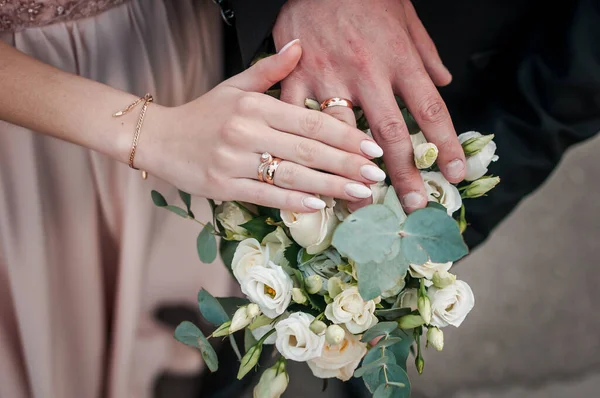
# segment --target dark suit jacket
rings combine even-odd
[[[568,147],[600,132],[600,0],[574,0],[551,3],[540,0],[414,0],[417,11],[437,46],[444,62],[454,76],[452,84],[440,90],[449,108],[458,132],[473,130],[495,133],[500,161],[490,166],[490,172],[502,177],[502,182],[490,195],[467,204],[467,219],[471,224],[464,236],[471,247],[479,244],[502,219],[527,195],[539,186],[553,170]],[[239,43],[243,64],[247,65],[268,36],[283,0],[232,0],[231,5],[235,14],[234,21],[235,31],[228,32]]]

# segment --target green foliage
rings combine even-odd
[[[375,314],[378,318],[390,321],[394,321],[398,320],[402,316],[410,314],[411,311],[410,308],[395,308],[391,309],[385,309],[375,310]]]
[[[290,267],[295,268],[299,267],[298,266],[298,254],[302,248],[301,246],[294,242],[293,243],[286,247],[284,251],[284,257],[289,263]]]
[[[207,366],[211,372],[216,372],[218,369],[218,359],[215,351],[201,331],[200,329],[190,322],[184,321],[175,329],[174,337],[179,341],[186,345],[194,347],[200,350],[202,356]]]
[[[259,216],[261,217],[256,217],[245,223],[240,225],[242,227],[247,230],[249,234],[260,242],[264,239],[264,237],[275,230],[277,226],[267,224],[266,221],[269,217],[267,216]]]
[[[166,200],[162,194],[155,190],[151,190],[151,196],[154,204],[159,207],[164,207],[168,205],[167,201]]]
[[[216,298],[222,307],[229,318],[233,318],[233,316],[237,310],[239,308],[245,305],[249,304],[249,300],[243,298],[237,297],[224,297],[222,298]]]
[[[194,215],[191,210],[191,196],[190,194],[180,190],[178,190],[179,195],[181,199],[185,205],[187,210],[187,214],[192,218],[194,218]]]
[[[371,262],[380,263],[386,260],[392,259],[397,256],[400,246],[400,221],[393,211],[383,205],[371,205],[360,209],[348,216],[336,229],[333,236],[332,244],[342,255],[352,259],[356,262],[365,264]]]
[[[231,266],[234,255],[239,243],[238,241],[229,241],[221,238],[219,246],[219,252],[222,260],[227,268],[231,271]]]
[[[456,222],[449,216],[445,213],[433,208],[424,208],[416,211],[410,214],[403,225],[401,230],[402,240],[402,252],[409,262],[413,264],[422,264],[429,260],[433,262],[440,263],[457,260],[468,254],[468,249],[463,240]]]
[[[215,231],[212,223],[207,223],[198,235],[196,243],[197,243],[197,250],[200,260],[205,263],[212,263],[216,259],[217,253],[217,245],[216,238],[214,234]]]
[[[363,263],[356,262],[355,266],[357,272],[359,292],[362,298],[366,301],[374,299],[384,291],[391,289],[399,283],[405,276],[409,266],[408,262],[400,252],[395,258],[378,263],[373,262]]]
[[[407,216],[403,209],[403,208],[398,198],[394,188],[390,186],[387,191],[384,200],[383,205],[387,207],[394,212],[399,222],[402,223],[406,220]]]
[[[258,206],[258,211],[260,216],[265,216],[272,219],[273,221],[277,222],[281,222],[282,220],[280,214],[280,210],[278,209],[267,207],[262,206]]]
[[[393,331],[397,329],[398,326],[396,322],[379,322],[364,333],[361,339],[362,342],[368,342],[372,340],[377,337],[384,336],[389,336]]]
[[[405,108],[401,110],[402,115],[407,126],[408,130],[411,135],[419,133],[421,129],[411,113],[409,112],[407,108]]]
[[[205,320],[215,326],[218,326],[222,324],[231,319],[217,298],[213,297],[209,292],[203,289],[198,292],[198,303],[200,311]]]

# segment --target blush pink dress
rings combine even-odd
[[[234,288],[223,264],[201,264],[194,247],[199,225],[152,206],[150,190],[157,189],[173,202],[179,201],[176,188],[156,179],[141,180],[139,173],[98,153],[0,121],[0,398],[150,398],[153,378],[163,371],[198,372],[203,364],[196,352],[174,341],[171,330],[155,322],[151,312],[160,304],[194,303],[199,287],[205,287],[215,295],[230,295]],[[221,24],[219,8],[209,0],[122,0],[86,1],[0,0],[0,39],[50,65],[141,96],[149,91],[160,104],[174,106],[193,100],[217,84],[222,77]],[[199,219],[209,220],[209,209],[203,199],[193,201],[193,209]],[[115,103],[115,112],[127,105]]]

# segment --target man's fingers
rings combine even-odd
[[[310,90],[305,83],[291,77],[289,77],[281,82],[281,93],[280,100],[286,103],[300,106],[305,107],[305,99],[314,97],[313,93]]]
[[[332,98],[339,98],[352,101],[348,88],[343,87],[343,84],[338,84],[331,87],[320,87],[315,89],[318,99],[320,103]],[[323,112],[339,120],[344,122],[353,127],[356,127],[356,119],[353,111],[351,108],[344,106],[331,106],[324,109]]]
[[[409,69],[410,73],[399,74],[394,89],[401,94],[406,104],[419,125],[428,141],[434,143],[439,149],[437,164],[447,180],[455,184],[463,180],[465,172],[465,160],[464,153],[458,139],[448,110],[437,89],[422,68],[417,66]]]
[[[440,86],[446,86],[451,82],[452,76],[448,70],[444,65],[441,59],[434,43],[418,16],[411,1],[407,1],[404,6],[406,14],[409,33],[418,52],[428,73],[435,85]]]
[[[387,81],[382,83],[363,87],[360,93],[360,103],[370,124],[371,130],[376,140],[383,148],[386,166],[393,185],[406,211],[410,212],[426,206],[427,202],[425,188],[419,172],[414,163],[412,145],[406,125],[395,100],[393,92]]]

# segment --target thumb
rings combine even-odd
[[[302,52],[299,39],[295,39],[287,44],[275,55],[264,58],[245,71],[229,79],[226,84],[244,91],[264,93],[276,83],[282,80],[290,74],[299,62]]]

